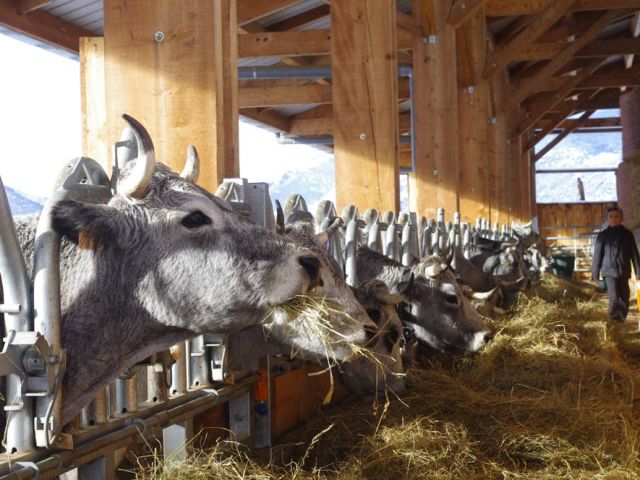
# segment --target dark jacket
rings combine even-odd
[[[598,280],[598,275],[601,270],[603,277],[624,278],[630,278],[631,274],[630,262],[633,261],[636,278],[640,279],[640,258],[634,237],[631,231],[621,225],[614,227],[608,227],[597,235],[593,253],[592,276],[593,280]]]

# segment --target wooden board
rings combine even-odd
[[[214,447],[217,440],[227,436],[229,430],[228,407],[228,403],[226,402],[201,413],[193,417],[193,432],[196,437],[192,445],[197,448],[210,448]]]
[[[503,72],[494,76],[491,81],[491,97],[493,116],[488,129],[488,158],[490,177],[489,185],[490,205],[490,219],[491,223],[507,224],[509,222],[508,203],[507,148],[507,120],[504,109],[507,85],[506,73]]]
[[[490,214],[488,149],[487,142],[489,119],[489,82],[481,77],[486,59],[485,39],[487,34],[484,11],[481,7],[475,14],[470,17],[456,33],[456,40],[458,67],[458,112],[459,132],[458,136],[459,148],[459,207],[462,220],[474,224],[476,218],[489,218]]]
[[[82,37],[80,41],[81,116],[82,132],[82,155],[87,156],[95,160],[111,175],[110,142],[114,140],[107,137],[104,62],[104,37]]]
[[[157,160],[166,164],[176,171],[181,171],[184,165],[187,145],[192,144],[197,147],[201,160],[200,185],[213,191],[227,172],[233,175],[237,170],[235,155],[225,161],[225,155],[234,149],[224,145],[230,141],[237,151],[238,138],[225,126],[235,124],[233,93],[233,72],[224,71],[235,66],[232,38],[225,40],[224,36],[236,33],[224,26],[235,8],[233,0],[210,2],[202,0],[187,0],[179,2],[104,0],[105,29],[105,83],[107,107],[107,132],[110,142],[118,139],[124,124],[120,117],[121,113],[127,113],[138,119],[149,131],[154,141]],[[153,36],[157,31],[164,34],[164,41],[156,41]]]
[[[425,43],[422,37],[416,36],[414,40],[413,57],[413,71],[415,84],[421,87],[414,89],[414,114],[416,145],[416,172],[409,176],[409,199],[410,209],[428,217],[435,217],[438,208],[445,208],[445,214],[450,216],[453,212],[458,210],[458,130],[456,72],[455,31],[453,27],[445,23],[442,3],[421,2],[415,1],[413,14],[416,21],[439,22],[431,27],[439,32],[435,37],[435,43]]]
[[[337,0],[331,3],[333,94],[334,106],[333,110],[336,174],[336,196],[338,211],[348,204],[355,204],[363,211],[368,208],[397,211],[399,206],[398,163],[398,147],[397,56],[395,28],[395,2],[391,0]]]

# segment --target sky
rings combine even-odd
[[[2,70],[0,77],[0,176],[5,184],[31,196],[48,197],[58,172],[67,161],[82,154],[81,136],[79,62],[9,37],[0,33],[0,63]],[[277,142],[276,134],[248,123],[240,122],[240,160],[241,174],[251,181],[275,181],[285,172],[312,168],[332,159],[333,155],[318,149],[303,145],[282,145]]]

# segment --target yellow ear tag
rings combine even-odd
[[[101,250],[104,248],[102,244],[96,241],[94,236],[89,232],[84,231],[80,231],[78,238],[78,245],[80,249],[91,250]]]

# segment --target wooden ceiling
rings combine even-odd
[[[570,133],[620,129],[620,118],[593,119],[592,114],[599,109],[618,108],[618,95],[627,88],[640,86],[640,63],[636,58],[640,51],[640,0],[416,0],[398,2],[397,25],[398,63],[411,63],[412,37],[420,34],[427,42],[434,22],[429,16],[435,1],[449,4],[448,22],[456,27],[482,8],[487,22],[487,63],[482,74],[487,79],[506,69],[510,80],[507,109],[511,112],[520,106],[523,113],[512,129],[514,134],[531,133],[527,148],[532,148],[549,132],[559,133],[563,138]],[[237,0],[239,65],[331,65],[331,8],[329,0]],[[239,102],[241,115],[289,135],[328,135],[332,131],[331,79],[326,78],[311,80],[297,79],[240,81]],[[43,11],[57,2],[43,0],[0,0],[0,24],[71,51],[77,50],[77,37],[95,34]],[[399,86],[399,102],[409,97],[408,83],[401,79]],[[411,14],[411,4],[420,4],[421,21],[415,21]],[[409,129],[408,113],[403,113],[399,121],[404,132]]]

